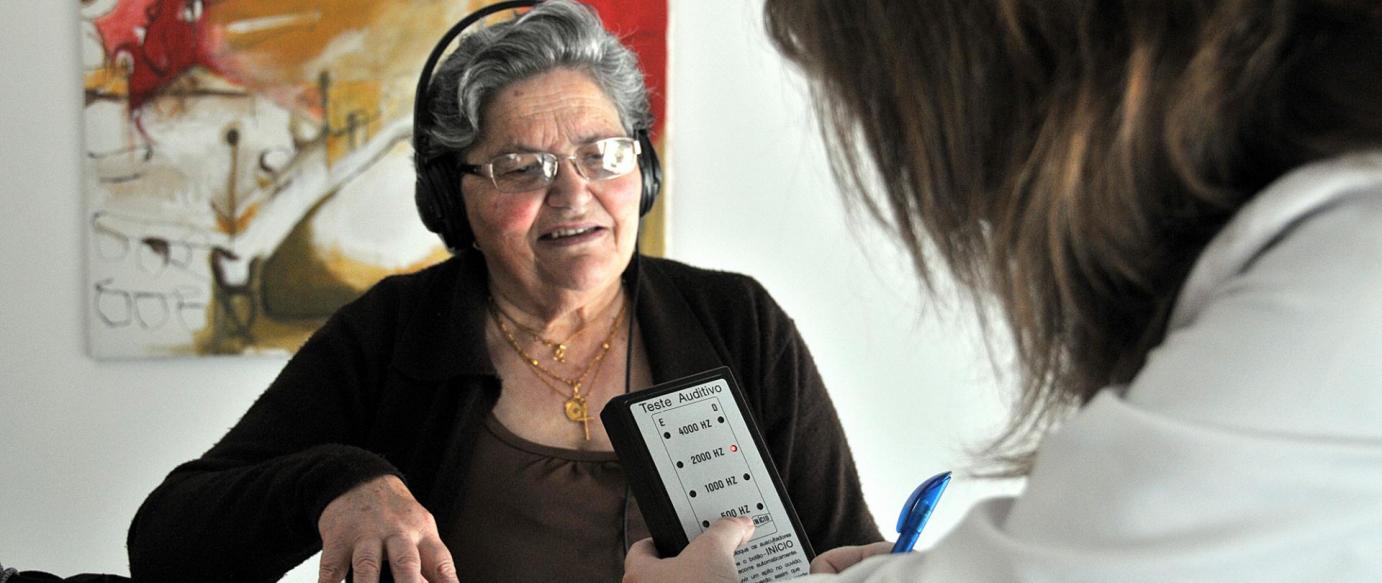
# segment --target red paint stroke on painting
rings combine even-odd
[[[667,0],[643,0],[630,7],[627,0],[582,0],[594,8],[607,28],[615,34],[637,54],[645,76],[645,81],[650,93],[650,103],[655,122],[652,133],[655,138],[661,131],[665,117],[668,9]]]
[[[119,62],[121,55],[127,55],[131,66],[128,82],[128,106],[131,117],[137,121],[139,110],[149,99],[157,95],[180,76],[194,67],[201,66],[233,82],[215,59],[215,47],[220,44],[219,34],[207,24],[206,13],[218,0],[121,0],[110,12],[96,20],[95,25],[101,37],[108,63]]]

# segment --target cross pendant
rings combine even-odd
[[[590,435],[588,423],[592,419],[588,414],[588,409],[584,397],[577,394],[569,398],[564,405],[565,413],[568,419],[573,422],[582,422],[586,442],[590,440]]]

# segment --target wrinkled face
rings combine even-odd
[[[641,183],[640,172],[594,183],[582,177],[567,158],[579,146],[603,138],[627,136],[614,106],[601,89],[585,73],[559,69],[511,84],[496,93],[482,113],[481,138],[465,155],[466,163],[480,165],[499,155],[518,152],[549,152],[563,159],[554,181],[545,189],[517,193],[499,192],[485,176],[465,175],[462,180],[465,208],[479,248],[486,256],[493,286],[541,298],[564,292],[600,292],[617,283],[632,254],[637,233]]]

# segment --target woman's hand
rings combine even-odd
[[[352,567],[356,583],[378,583],[382,564],[387,562],[394,578],[399,583],[459,583],[453,558],[442,542],[432,515],[418,503],[398,477],[390,475],[374,479],[359,485],[331,501],[322,512],[318,524],[323,546],[318,579],[320,583],[340,583]]]
[[[849,546],[834,548],[819,555],[812,561],[810,572],[814,574],[833,574],[838,573],[872,556],[890,553],[893,543],[884,541],[860,546]]]
[[[752,521],[745,517],[720,519],[695,539],[676,557],[661,560],[651,539],[641,539],[630,548],[625,563],[624,583],[654,582],[659,583],[739,583],[739,578],[733,554],[736,548],[746,543],[755,531]]]

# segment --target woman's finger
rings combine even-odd
[[[385,539],[385,546],[390,570],[396,583],[423,583],[421,571],[422,562],[416,543],[404,536],[395,535]]]
[[[458,576],[453,558],[447,547],[437,538],[429,537],[418,543],[418,549],[422,562],[422,574],[429,583],[459,583]]]
[[[378,583],[382,564],[382,544],[376,541],[369,543],[358,540],[353,550],[351,562],[354,583]]]
[[[734,550],[748,542],[755,530],[752,521],[746,517],[731,517],[720,519],[699,535],[691,542],[683,553],[705,553],[712,557],[732,557]]]
[[[627,551],[626,556],[630,558],[637,558],[640,560],[654,559],[653,560],[661,558],[657,550],[652,538],[645,538],[635,542]]]
[[[318,583],[341,583],[349,571],[352,550],[350,546],[338,544],[328,544],[323,547],[319,568]]]
[[[648,574],[656,571],[660,557],[651,538],[644,538],[634,543],[627,552],[625,558],[625,574],[624,581],[639,583],[646,581],[652,581],[652,576]]]

